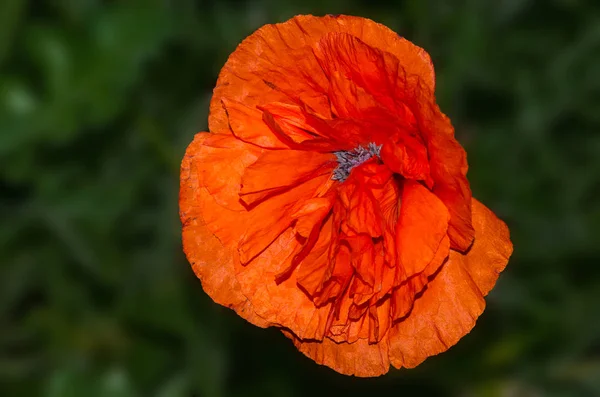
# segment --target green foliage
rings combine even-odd
[[[115,2],[96,0],[4,0],[0,5],[0,202],[3,217],[0,229],[0,393],[4,396],[155,396],[160,397],[197,396],[411,395],[513,396],[600,396],[600,199],[600,5],[585,0],[415,1],[308,0],[303,2],[155,0]],[[276,330],[258,330],[229,311],[214,304],[202,291],[181,251],[177,202],[179,162],[194,133],[206,129],[208,102],[220,67],[239,42],[259,26],[303,13],[322,14],[330,12],[367,16],[383,23],[430,51],[438,72],[437,96],[468,152],[473,193],[509,223],[516,253],[488,300],[488,307],[474,331],[451,350],[413,370],[393,371],[384,378],[363,380],[343,377],[306,359]]]

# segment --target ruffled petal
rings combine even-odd
[[[351,254],[348,247],[340,244],[337,250],[333,251],[335,255],[330,255],[328,270],[325,276],[321,289],[317,291],[316,295],[313,297],[313,301],[316,306],[321,306],[330,302],[335,302],[339,304],[340,299],[352,280],[354,275],[354,270],[351,264]]]
[[[315,196],[323,187],[330,184],[329,175],[323,175],[313,178],[258,203],[249,210],[239,201],[239,184],[237,189],[225,183],[217,177],[201,177],[209,170],[215,171],[210,167],[213,163],[217,169],[226,169],[223,158],[229,161],[235,171],[228,171],[232,176],[233,184],[241,171],[237,171],[238,163],[239,159],[234,159],[231,153],[224,149],[219,149],[214,152],[212,147],[207,147],[205,143],[213,138],[209,135],[201,144],[197,145],[197,150],[189,155],[190,165],[201,179],[201,184],[211,195],[213,200],[203,200],[204,211],[203,215],[205,224],[226,247],[238,247],[241,262],[247,263],[260,253],[280,235],[293,221],[292,215],[301,203]],[[246,150],[257,149],[261,154],[263,150],[230,137],[218,136],[220,143],[224,140],[233,139],[232,145],[246,145]],[[228,199],[227,204],[233,203],[233,197],[234,191],[238,196],[237,207],[225,206],[219,200],[222,196]],[[238,164],[240,170],[245,164]],[[236,148],[230,151],[236,154]],[[221,189],[222,185],[229,189]]]
[[[366,290],[372,293],[375,282],[375,246],[370,235],[360,234],[358,235],[348,236],[344,236],[342,241],[350,246],[351,262],[357,277],[370,288]],[[356,300],[357,304],[361,304],[363,301]]]
[[[430,189],[433,185],[430,173],[429,159],[426,146],[415,136],[405,132],[396,134],[385,143],[381,150],[381,155],[382,160],[391,170],[407,179],[419,180],[424,181]]]
[[[242,223],[240,218],[231,218],[230,228],[241,230],[241,236],[239,240],[238,247],[241,262],[246,264],[252,260],[274,241],[282,232],[290,226],[293,220],[292,215],[301,203],[311,198],[320,187],[328,181],[328,175],[315,178],[284,192],[276,195],[260,203],[245,214],[246,224]],[[224,218],[220,222],[225,222]]]
[[[485,304],[482,294],[463,265],[460,253],[451,250],[449,259],[444,265],[419,298],[415,300],[412,310],[403,321],[396,324],[390,331],[390,361],[397,368],[405,367],[410,368],[415,367],[428,357],[442,352],[448,349],[472,329],[476,320],[483,311]]]
[[[242,292],[234,271],[234,251],[225,247],[207,227],[204,221],[202,213],[202,204],[211,198],[208,192],[203,188],[197,168],[192,166],[192,160],[201,147],[203,141],[211,135],[205,132],[197,135],[194,141],[189,145],[181,166],[180,193],[179,201],[180,209],[180,215],[183,226],[182,236],[183,248],[195,274],[201,280],[204,291],[216,302],[224,306],[234,309],[239,315],[255,325],[262,327],[269,326],[268,322],[256,314],[253,307]]]
[[[328,137],[316,137],[313,139],[305,139],[302,137],[297,141],[300,133],[299,128],[288,123],[288,120],[279,118],[277,114],[272,113],[265,107],[263,108],[263,120],[265,123],[277,137],[290,147],[297,150],[301,150],[321,152],[331,152],[345,149],[351,145],[343,144],[338,140],[333,140]]]
[[[419,77],[409,75],[397,57],[390,53],[371,46],[358,38],[349,34],[333,32],[323,36],[315,46],[314,53],[329,82],[328,96],[331,101],[334,114],[341,118],[361,118],[364,112],[375,107],[380,107],[388,110],[387,118],[393,118],[402,121],[408,120],[407,109],[404,103],[407,95],[412,95],[407,89],[407,80]]]
[[[476,199],[472,199],[473,217],[473,225],[475,229],[475,242],[468,252],[463,257],[463,263],[474,281],[484,296],[493,288],[500,273],[506,266],[513,251],[513,246],[510,240],[509,231],[505,223],[499,219],[496,215]]]
[[[218,204],[234,211],[244,211],[245,209],[240,202],[239,194],[242,175],[247,167],[256,161],[261,153],[262,149],[241,141],[230,135],[206,133],[200,133],[195,136],[193,149],[186,152],[190,167],[194,168],[194,172],[200,180],[201,185],[207,188]]]
[[[295,36],[290,35],[290,25],[294,24],[289,22],[286,24],[266,25],[244,40],[230,56],[220,73],[210,106],[209,127],[211,131],[221,131],[225,126],[226,116],[219,104],[221,98],[230,98],[253,108],[263,104],[274,102],[289,102],[301,101],[319,112],[328,112],[328,103],[326,95],[322,87],[325,83],[325,77],[319,69],[312,53],[304,48],[308,43],[299,30],[295,29]]]
[[[282,332],[293,341],[295,346],[304,354],[319,364],[327,366],[342,374],[360,377],[374,377],[382,375],[388,372],[390,363],[388,356],[389,345],[387,337],[383,337],[378,343],[371,343],[366,339],[359,339],[353,343],[347,343],[343,342],[339,343],[327,338],[317,342],[308,340],[302,340],[296,337],[290,332],[283,329]]]
[[[335,195],[327,195],[323,197],[316,197],[308,200],[300,206],[300,207],[292,216],[296,221],[294,228],[298,234],[304,237],[309,237],[315,227],[321,227],[323,221],[331,210],[335,199]]]
[[[364,233],[374,238],[381,236],[383,232],[382,223],[382,218],[378,211],[378,206],[372,193],[369,188],[359,183],[353,183],[349,180],[341,187],[339,192],[341,201],[346,209],[347,216],[344,222],[345,226],[351,228],[354,233]]]
[[[238,261],[235,266],[235,273],[243,293],[248,298],[258,315],[272,325],[289,328],[298,337],[318,340],[323,338],[326,328],[326,324],[330,311],[330,305],[325,305],[317,308],[304,292],[298,288],[295,278],[291,277],[280,283],[275,282],[277,275],[286,269],[294,256],[301,247],[292,229],[288,229],[281,234],[269,247],[248,266],[242,266]]]
[[[245,169],[241,181],[240,198],[248,205],[252,205],[282,191],[298,185],[299,184],[323,175],[330,175],[335,167],[335,157],[331,154],[313,152],[289,150],[268,150],[261,154],[256,161]]]
[[[399,215],[400,203],[400,198],[401,192],[396,178],[391,178],[380,188],[373,188],[373,193],[379,205],[380,212],[384,222],[384,230],[381,248],[383,252],[385,264],[389,267],[395,267],[397,263],[396,238],[396,226]]]
[[[298,285],[311,298],[316,296],[322,289],[324,284],[329,278],[332,272],[331,263],[329,259],[330,252],[333,251],[332,243],[334,242],[333,234],[334,230],[334,223],[331,217],[323,224],[316,243],[310,252],[302,262],[298,268],[296,275]]]
[[[426,188],[417,182],[413,181],[405,181],[403,185],[402,202],[396,232],[396,247],[401,265],[407,278],[417,273],[421,273],[434,257],[442,240],[447,235],[449,216],[448,211],[443,203],[432,193]]]
[[[227,116],[221,102],[222,98],[231,99],[244,104],[252,108],[272,102],[286,102],[291,104],[300,101],[322,116],[330,117],[330,104],[327,96],[328,82],[310,48],[329,32],[339,32],[351,34],[373,48],[384,49],[403,61],[403,66],[408,74],[417,76],[433,91],[435,84],[433,66],[427,52],[401,37],[385,26],[364,18],[348,16],[333,16],[317,17],[308,15],[295,17],[281,24],[265,25],[242,42],[230,57],[221,71],[210,107],[209,127],[212,132],[221,132],[225,133],[229,131]]]
[[[311,115],[298,105],[278,102],[273,102],[258,107],[261,111],[265,111],[269,113],[293,143],[298,144],[311,139],[319,138],[326,138],[324,131],[320,131],[315,128],[313,120],[316,116]]]
[[[272,149],[289,149],[289,146],[279,139],[263,121],[262,116],[262,111],[245,105],[245,104],[226,98],[221,98],[222,104],[225,110],[230,130],[237,139],[249,143],[265,148]]]
[[[448,118],[443,114],[435,103],[429,100],[430,94],[427,88],[422,83],[415,88],[416,96],[412,108],[418,120],[420,130],[426,141],[429,158],[431,176],[434,183],[433,191],[444,203],[448,209],[451,217],[448,232],[453,249],[463,252],[467,250],[473,241],[474,231],[472,224],[471,193],[470,186],[466,176],[468,169],[466,154],[464,150],[454,137],[454,130]]]
[[[422,272],[418,273],[407,279],[406,280],[397,276],[402,273],[396,273],[397,277],[394,282],[395,287],[392,292],[390,297],[391,303],[390,317],[393,322],[401,321],[411,312],[415,300],[426,287],[429,282],[429,277],[433,276],[447,260],[449,253],[449,238],[445,235],[433,258]]]
[[[512,252],[512,246],[506,225],[477,200],[473,199],[473,225],[475,229],[475,237],[473,245],[465,255],[451,250],[449,259],[414,304],[412,311],[408,317],[393,328],[390,334],[390,354],[392,364],[396,367],[415,367],[428,357],[445,351],[471,330],[485,306],[483,298],[493,287],[500,273],[505,267]]]

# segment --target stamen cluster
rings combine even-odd
[[[367,161],[371,158],[380,156],[382,145],[377,145],[371,141],[366,147],[360,146],[350,151],[338,151],[334,153],[338,161],[338,166],[333,172],[332,179],[341,182],[345,181],[353,168]]]

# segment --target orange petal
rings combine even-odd
[[[239,193],[240,189],[240,182],[245,169],[251,164],[256,161],[263,149],[243,142],[230,135],[204,133],[195,135],[195,140],[186,153],[190,165],[200,180],[201,185],[206,187],[218,204],[235,211],[245,211],[244,207],[240,203]],[[194,143],[199,140],[198,144]]]
[[[180,215],[183,226],[182,238],[184,251],[197,277],[201,280],[204,291],[216,302],[227,307],[234,309],[239,315],[257,326],[264,327],[268,326],[267,322],[256,314],[246,296],[242,294],[240,285],[235,277],[233,262],[233,251],[225,247],[207,228],[202,215],[202,204],[205,199],[211,200],[210,196],[200,183],[201,176],[197,173],[197,168],[192,166],[192,160],[194,156],[200,149],[202,142],[211,135],[207,133],[197,134],[194,141],[189,145],[181,166],[181,179],[179,203],[180,207]]]
[[[361,305],[355,303],[351,297],[352,293],[348,290],[341,299],[338,310],[327,335],[331,339],[338,343],[354,343],[359,339],[366,339],[374,337],[378,341],[383,338],[386,334],[390,324],[390,318],[389,313],[390,303],[389,299],[378,303],[370,302],[365,302]],[[353,282],[360,279],[354,277]]]
[[[475,242],[471,248],[463,257],[464,265],[479,288],[484,296],[493,288],[500,273],[505,268],[510,257],[513,251],[513,246],[510,240],[509,231],[505,223],[496,217],[496,215],[481,203],[475,199],[472,200],[473,216],[473,225],[475,229]]]
[[[473,199],[473,225],[475,229],[474,243],[466,255],[451,250],[449,258],[435,277],[428,285],[421,297],[415,301],[413,309],[408,318],[393,328],[390,334],[390,354],[392,364],[396,367],[414,367],[430,356],[443,352],[453,345],[472,329],[478,316],[482,313],[485,305],[483,298],[495,284],[499,274],[505,266],[512,252],[512,247],[506,225],[481,203]]]
[[[359,49],[348,46],[352,41],[352,36],[345,34],[329,33],[318,42],[314,51],[317,58],[328,79],[328,96],[331,102],[332,110],[335,115],[340,118],[360,118],[362,112],[370,108],[377,108],[379,104],[371,94],[353,80],[349,69],[361,68],[362,56],[372,55],[359,51],[367,49],[376,53],[376,50],[371,47],[364,45]],[[351,60],[342,58],[344,56],[353,58]],[[361,70],[356,72],[360,74]]]
[[[280,283],[275,282],[276,276],[288,267],[293,257],[301,247],[296,238],[294,231],[290,228],[285,231],[271,244],[248,266],[242,266],[239,261],[235,262],[235,272],[241,289],[244,295],[248,297],[257,314],[272,325],[288,328],[295,334],[302,338],[323,339],[326,328],[326,324],[330,311],[330,304],[318,308],[297,285],[295,277],[292,276]]]
[[[326,35],[316,44],[314,53],[330,84],[329,95],[335,115],[342,118],[359,118],[364,110],[374,107],[382,106],[393,113],[401,116],[406,109],[403,103],[404,96],[408,94],[406,90],[406,71],[397,57],[387,52],[368,45],[357,37],[344,33],[333,32]],[[406,117],[397,117],[401,119]]]
[[[320,224],[331,210],[335,196],[331,194],[324,197],[317,197],[310,199],[303,203],[299,209],[291,216],[297,220],[294,227],[297,233],[304,237],[308,237],[311,233],[314,227]]]
[[[223,98],[221,100],[226,112],[228,122],[232,133],[239,139],[245,142],[253,144],[264,148],[277,149],[289,149],[289,146],[285,144],[273,134],[269,127],[262,121],[262,111],[247,106],[234,100]]]
[[[370,300],[373,295],[373,283],[368,284],[360,277],[354,277],[351,283],[350,290],[350,297],[354,303],[355,306],[359,306],[364,307]]]
[[[363,234],[352,236],[344,236],[342,240],[349,245],[351,254],[351,262],[356,271],[356,275],[362,279],[367,285],[371,286],[371,292],[375,281],[374,267],[375,251],[373,240],[369,235]]]
[[[323,287],[312,300],[316,306],[321,306],[327,302],[340,298],[343,294],[351,281],[354,273],[354,270],[350,262],[350,251],[346,246],[341,245],[335,254],[334,258],[330,259],[330,271],[327,272],[324,279]]]
[[[329,184],[329,175],[324,175],[313,179],[274,196],[260,203],[248,210],[241,205],[242,211],[234,211],[219,204],[214,197],[209,197],[202,200],[204,220],[209,230],[227,247],[237,247],[243,263],[248,263],[271,243],[284,230],[289,227],[293,219],[292,216],[297,206],[314,196],[322,186]],[[198,159],[192,158],[192,167],[196,165]]]
[[[228,132],[229,128],[226,114],[221,104],[221,98],[233,99],[252,108],[272,102],[281,102],[294,103],[289,97],[298,98],[319,114],[328,117],[329,103],[327,96],[327,81],[312,52],[311,48],[328,32],[343,32],[351,34],[372,47],[386,50],[401,60],[408,75],[419,76],[432,92],[435,84],[433,68],[430,58],[425,51],[399,36],[389,28],[368,19],[348,16],[328,16],[324,17],[298,16],[280,24],[264,26],[243,41],[229,58],[219,76],[210,107],[209,127],[212,132]]]
[[[387,296],[398,283],[397,280],[398,266],[391,266],[386,262],[384,257],[384,263],[379,267],[376,260],[376,271],[378,283],[376,284],[375,289],[377,293],[376,297],[376,301],[380,301],[382,299],[387,298]]]
[[[288,331],[282,328],[282,332],[293,341],[295,346],[304,354],[319,364],[327,366],[342,374],[360,377],[373,377],[382,375],[388,372],[390,363],[388,356],[389,345],[387,336],[385,336],[377,343],[372,344],[366,339],[358,339],[355,343],[335,342],[328,338],[324,338],[322,342],[306,341],[298,338]]]
[[[329,175],[335,167],[335,157],[331,154],[304,151],[288,150],[267,150],[252,164],[246,168],[242,177],[240,193],[241,198],[246,204],[251,205],[277,193],[306,181],[325,174]]]
[[[402,278],[398,278],[399,272],[396,275],[395,285],[400,285],[393,290],[391,297],[392,304],[390,313],[392,321],[396,321],[401,319],[410,313],[417,295],[421,293],[427,285],[431,276],[434,275],[447,259],[449,254],[449,238],[445,235],[434,257],[421,273],[415,275],[406,280],[402,280]]]
[[[329,255],[333,241],[332,236],[334,223],[331,216],[323,225],[316,243],[312,250],[300,265],[296,275],[298,286],[302,288],[311,297],[315,296],[321,289],[325,281],[330,277],[332,272],[331,263],[329,259]]]
[[[394,178],[389,178],[382,188],[373,187],[373,194],[377,201],[378,201],[381,213],[384,219],[389,226],[395,226],[399,214],[400,200],[399,202],[400,194],[400,190],[397,182]]]
[[[432,185],[428,155],[425,145],[419,141],[416,137],[406,132],[397,134],[385,143],[382,148],[380,157],[385,164],[394,172],[408,179],[420,180],[425,181],[430,188]]]
[[[420,275],[424,278],[423,283],[427,283],[427,278],[435,274],[447,259],[449,254],[450,248],[449,236],[444,236],[433,258]],[[422,289],[417,289],[418,294]]]
[[[325,84],[325,77],[319,69],[313,54],[307,46],[312,41],[312,37],[306,37],[292,20],[284,24],[265,25],[243,41],[231,55],[222,69],[217,82],[210,108],[209,127],[211,131],[219,131],[225,126],[226,117],[218,105],[222,97],[232,99],[253,108],[272,102],[283,102],[292,103],[296,100],[300,100],[319,112],[327,112],[329,107],[325,91],[320,86]]]
[[[390,313],[392,321],[396,321],[404,317],[409,314],[413,307],[416,291],[414,280],[414,277],[405,281],[398,287],[394,289],[390,297],[391,305]]]
[[[393,365],[397,368],[404,367],[411,368],[416,366],[430,356],[443,352],[453,345],[472,329],[476,320],[483,311],[485,302],[481,293],[462,264],[461,254],[451,251],[449,260],[432,281],[428,285],[422,296],[415,301],[411,312],[406,318],[391,329],[390,334],[390,358]]]
[[[371,303],[369,310],[369,343],[379,343],[383,337],[387,334],[391,324],[390,317],[390,311],[391,303],[389,299],[377,304]]]
[[[324,221],[331,213],[331,209],[335,199],[335,194],[329,191],[329,183],[325,183],[320,190],[316,194],[317,197],[307,200],[292,214],[292,218],[296,221],[293,225],[295,230],[299,237],[304,237],[301,250],[295,254],[290,264],[284,271],[279,273],[276,277],[276,282],[279,283],[290,277],[299,264],[308,256],[315,246],[319,239]],[[326,194],[322,198],[321,194]]]
[[[384,221],[377,202],[370,186],[363,182],[367,178],[361,178],[364,174],[360,171],[369,166],[368,162],[353,169],[348,179],[339,187],[338,191],[340,200],[347,211],[347,215],[344,220],[345,225],[349,227],[356,233],[365,233],[374,238],[381,236],[383,232],[383,227]],[[384,176],[388,179],[392,174]],[[385,179],[382,183],[386,183]]]
[[[416,88],[416,104],[412,107],[418,119],[422,134],[426,140],[430,164],[430,173],[434,183],[433,192],[444,202],[450,214],[449,228],[448,232],[452,248],[463,252],[467,250],[473,241],[474,231],[472,224],[471,193],[469,183],[466,177],[468,168],[465,151],[454,137],[454,130],[449,119],[443,114],[435,103],[431,101],[427,88],[420,84]]]
[[[332,151],[343,150],[351,150],[366,140],[365,133],[368,130],[357,121],[337,118],[332,120],[320,117],[307,109],[305,105],[300,106],[281,103],[269,103],[258,107],[263,111],[263,119],[276,136],[292,148],[304,150]]]
[[[431,165],[431,172],[434,183],[433,191],[447,207],[450,214],[449,228],[448,232],[451,242],[452,248],[463,252],[467,250],[473,242],[474,232],[472,221],[471,194],[470,186],[464,174],[449,176],[440,176],[452,167],[449,162],[447,166],[437,161],[437,165]],[[436,150],[431,150],[430,155],[432,159],[436,157]],[[462,149],[456,151],[453,156],[461,156],[458,154]],[[466,172],[466,161],[465,163],[465,174]]]
[[[408,180],[404,182],[399,219],[397,224],[396,245],[401,265],[405,272],[406,277],[422,272],[434,257],[442,240],[446,235],[448,228],[449,214],[444,204],[432,193],[418,182]]]
[[[328,138],[319,137],[312,139],[306,139],[296,143],[294,135],[297,135],[297,128],[284,130],[284,126],[281,126],[275,115],[264,109],[263,112],[263,120],[265,123],[278,138],[291,148],[301,150],[307,150],[321,152],[332,152],[338,150],[346,149],[340,145],[338,141],[334,141]]]
[[[400,203],[400,190],[397,182],[394,178],[390,178],[381,188],[373,188],[372,192],[378,203],[383,220],[384,220],[382,248],[385,262],[388,267],[395,267],[397,256],[396,249],[395,236],[396,224],[398,219]]]
[[[289,104],[277,102],[273,102],[260,106],[260,111],[266,111],[272,115],[274,119],[281,127],[288,137],[295,143],[300,143],[321,136],[319,131],[312,126],[309,119],[310,117],[300,106],[293,104]]]
[[[260,203],[247,212],[247,224],[240,223],[241,218],[220,221],[221,223],[230,222],[229,228],[241,230],[242,235],[239,241],[238,247],[241,263],[247,263],[258,255],[286,229],[292,224],[292,215],[298,206],[306,200],[312,198],[321,185],[327,182],[329,175],[317,177],[274,196]]]

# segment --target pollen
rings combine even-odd
[[[365,162],[373,157],[379,157],[380,155],[382,145],[377,145],[371,142],[366,147],[360,146],[350,151],[340,151],[334,152],[338,162],[338,165],[333,172],[331,179],[342,182],[346,180],[353,168]]]

